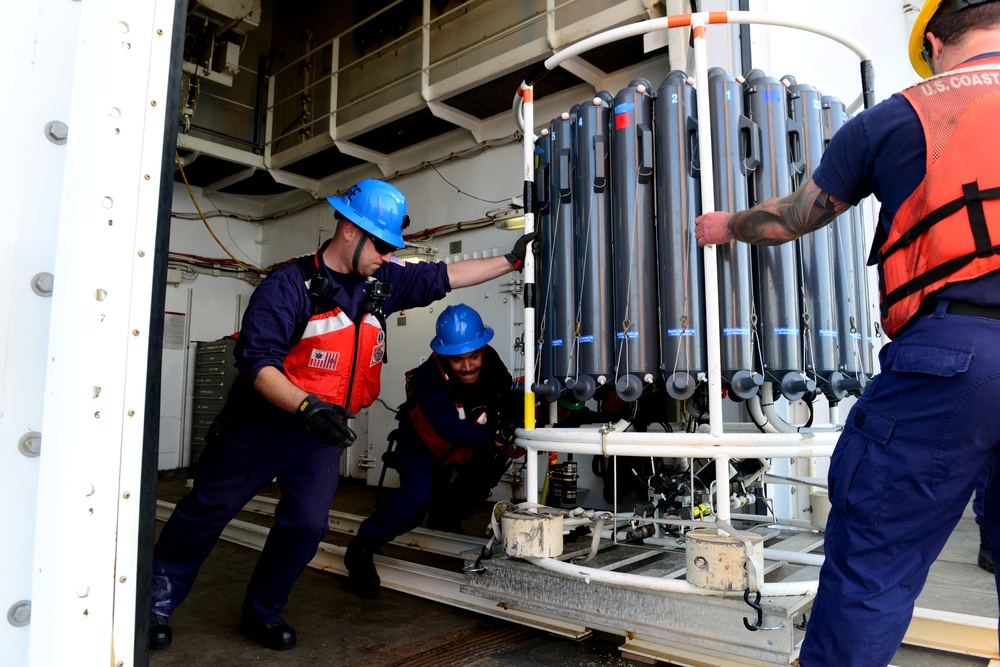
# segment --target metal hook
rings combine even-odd
[[[744,593],[744,600],[750,607],[756,611],[757,617],[755,625],[751,625],[749,621],[746,617],[743,617],[744,626],[750,631],[757,631],[761,627],[763,619],[763,612],[759,603],[761,598],[761,595],[759,591],[755,591],[755,599],[752,603],[749,598],[750,591],[749,588]]]
[[[779,622],[779,625],[771,627],[762,627],[763,617],[763,610],[759,603],[761,598],[761,593],[755,590],[755,599],[752,603],[749,598],[750,591],[749,588],[744,593],[744,599],[747,604],[756,611],[757,616],[755,625],[751,625],[748,619],[744,616],[743,623],[747,630],[752,631],[762,630],[767,631],[771,631],[780,629],[784,627],[784,622]]]
[[[483,546],[479,556],[473,565],[463,568],[464,571],[477,574],[481,574],[486,572],[486,567],[481,565],[483,560],[490,560],[492,557],[492,550],[485,546]]]

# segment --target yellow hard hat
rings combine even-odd
[[[945,13],[955,13],[976,5],[984,4],[995,0],[925,0],[912,29],[909,42],[909,56],[912,67],[921,77],[928,78],[934,74],[925,55],[925,37],[928,25],[934,16],[940,12]]]

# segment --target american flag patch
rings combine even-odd
[[[308,365],[311,368],[316,368],[326,370],[332,370],[336,369],[340,356],[339,352],[331,351],[325,351],[313,349]]]

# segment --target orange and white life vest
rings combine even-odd
[[[923,127],[926,142],[927,162],[925,178],[897,211],[879,255],[881,313],[884,331],[893,338],[916,313],[925,297],[950,283],[973,279],[1000,269],[1000,158],[1000,132],[996,129],[1000,113],[1000,58],[982,59],[932,78],[900,93],[913,105]]]
[[[365,312],[359,323],[353,322],[339,306],[325,312],[323,307],[314,306],[312,314],[303,331],[300,339],[293,346],[284,360],[284,373],[291,382],[306,392],[315,394],[323,400],[342,406],[353,412],[370,406],[380,393],[380,374],[386,348],[386,338],[382,323],[371,313]]]

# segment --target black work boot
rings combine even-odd
[[[245,618],[241,620],[239,628],[242,633],[264,647],[273,650],[284,650],[293,648],[296,644],[296,632],[284,619],[270,623],[256,623],[248,621]]]
[[[978,555],[978,566],[992,574],[995,574],[995,568],[989,546],[984,527],[980,526],[980,536],[981,540]]]
[[[348,571],[348,579],[347,586],[349,590],[364,597],[373,597],[378,593],[380,586],[380,580],[373,561],[373,552],[361,546],[355,537],[349,544],[344,559],[345,566]]]
[[[157,650],[166,648],[170,646],[172,641],[172,631],[168,624],[168,617],[151,612],[149,622],[149,629],[148,633],[149,639],[149,650]]]

